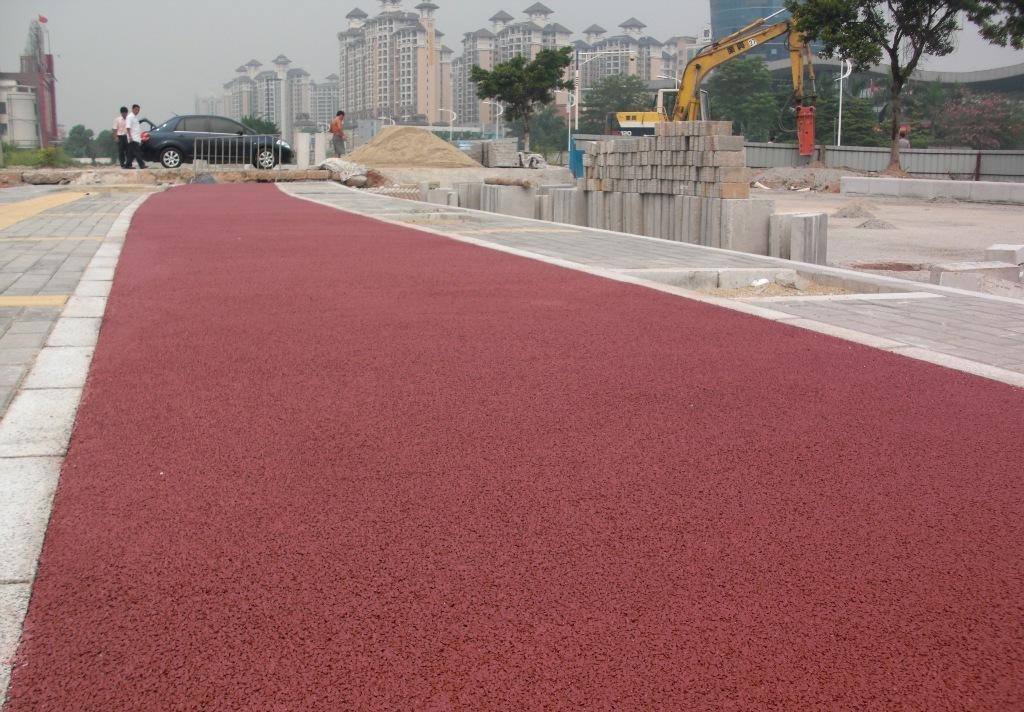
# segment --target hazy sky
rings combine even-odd
[[[40,13],[47,16],[56,65],[59,121],[67,126],[82,122],[95,130],[106,128],[121,104],[141,103],[144,115],[158,122],[174,114],[192,112],[196,95],[213,92],[234,75],[233,69],[253,57],[266,64],[281,52],[319,79],[337,70],[337,31],[348,27],[344,17],[355,5],[374,15],[380,4],[375,0],[248,0],[244,3],[209,0],[175,0],[171,2],[131,2],[111,0],[0,0],[0,71],[16,71],[30,21]],[[612,31],[631,14],[648,25],[648,33],[660,39],[677,34],[697,34],[709,20],[708,0],[632,0],[627,3],[609,0],[549,0],[545,3],[556,11],[552,19],[577,32],[595,22]],[[433,0],[441,7],[436,15],[446,43],[458,53],[462,33],[488,25],[487,19],[501,8],[517,16],[534,0]],[[973,70],[1024,62],[1024,52],[993,47],[969,30],[961,35],[959,52],[945,58],[932,59],[925,65],[931,69]],[[406,0],[405,7],[411,10],[417,0]]]

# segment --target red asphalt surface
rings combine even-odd
[[[1024,391],[735,312],[382,223],[287,197],[268,185],[180,187],[149,198],[131,225],[58,493],[13,678],[8,710],[679,709],[1011,710],[1024,708]]]

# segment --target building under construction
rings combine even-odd
[[[53,56],[50,50],[45,16],[31,22],[25,51],[20,58],[19,72],[0,72],[0,140],[21,147],[47,147],[59,141],[56,105],[56,85]]]

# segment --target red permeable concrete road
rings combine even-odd
[[[1024,705],[1022,391],[798,329],[313,205],[264,186],[192,186],[153,196],[139,211],[129,233],[56,502],[13,679],[9,710],[649,709],[1019,709]]]

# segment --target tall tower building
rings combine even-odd
[[[766,17],[784,8],[784,0],[709,0],[713,36],[716,41],[759,19]],[[752,50],[750,54],[758,55],[769,61],[786,58],[787,54],[785,38],[779,38]],[[775,20],[780,20],[785,16],[780,16]]]

